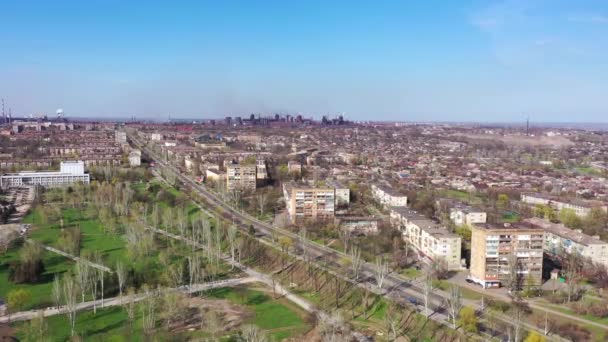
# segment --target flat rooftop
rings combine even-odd
[[[515,223],[493,224],[489,223],[477,224],[473,224],[473,228],[474,227],[478,229],[489,230],[494,230],[498,231],[503,230],[531,230],[529,231],[538,230],[543,230],[537,226],[531,224],[527,222],[518,222],[520,223]]]
[[[423,215],[412,209],[407,208],[403,207],[391,207],[391,210],[406,218],[410,222],[431,235],[435,236],[454,237],[458,236],[457,234],[451,233],[447,230],[447,228],[437,223]]]
[[[562,224],[555,223],[539,218],[529,218],[524,221],[541,228],[546,231],[559,236],[573,241],[579,244],[585,245],[600,244],[606,245],[608,243],[600,240],[592,236],[590,236],[579,231],[573,230],[569,228]]]

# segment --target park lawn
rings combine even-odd
[[[567,306],[558,305],[542,301],[543,302],[536,302],[541,306],[555,310],[573,316],[582,318],[591,321],[606,325],[608,325],[608,317],[600,317],[589,314],[582,315],[575,312]]]
[[[54,305],[52,302],[52,290],[54,277],[72,269],[74,264],[71,260],[51,252],[45,251],[43,254],[43,261],[45,268],[42,278],[39,282],[31,284],[27,283],[19,284],[15,284],[9,280],[9,263],[19,258],[18,250],[11,250],[0,256],[0,298],[6,300],[6,297],[9,292],[16,289],[26,289],[31,295],[31,299],[25,303],[24,310],[45,307]]]
[[[409,268],[404,269],[399,272],[399,274],[410,279],[414,279],[418,277],[420,274],[422,272],[414,267],[407,267]]]
[[[122,307],[118,306],[97,309],[97,314],[94,314],[92,310],[78,312],[75,327],[75,333],[87,341],[111,341],[120,342],[135,341],[162,340],[170,340],[182,338],[186,340],[188,336],[195,332],[188,332],[178,333],[172,332],[170,336],[166,336],[168,333],[158,326],[153,338],[147,337],[143,335],[141,312],[138,308],[135,311],[135,319],[132,327],[130,326],[126,312]],[[47,328],[47,337],[49,341],[68,341],[70,338],[70,333],[69,324],[66,315],[55,315],[46,318]],[[23,338],[23,331],[19,329],[25,323],[19,322],[15,324],[17,338]]]
[[[221,288],[209,291],[207,295],[213,298],[228,300],[236,304],[244,305],[252,309],[255,314],[250,323],[255,325],[264,330],[269,330],[271,337],[278,340],[301,334],[311,327],[303,321],[306,313],[291,303],[285,300],[274,300],[268,295],[260,291],[246,288]],[[281,331],[273,332],[272,329],[281,329]]]
[[[101,224],[92,211],[92,208],[81,209],[68,207],[63,209],[62,213],[64,222],[65,229],[80,227],[82,235],[81,246],[81,254],[88,252],[99,251],[103,255],[105,265],[115,265],[118,260],[125,262],[129,260],[126,254],[125,242],[121,236],[104,233]],[[61,228],[59,222],[53,222],[46,225],[37,225],[37,229],[31,231],[30,238],[47,245],[62,249],[58,243],[61,233]],[[37,208],[26,218],[31,222],[36,222]]]
[[[482,202],[481,198],[477,195],[472,193],[469,193],[465,191],[452,189],[446,189],[441,191],[441,194],[446,197],[455,199],[471,203],[471,204],[480,203]]]

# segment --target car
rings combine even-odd
[[[464,280],[468,283],[474,283],[474,281],[472,279],[468,278],[467,278]]]
[[[412,304],[414,305],[418,305],[419,303],[419,301],[414,297],[406,297],[406,300]]]

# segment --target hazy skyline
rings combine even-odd
[[[16,1],[4,3],[0,32],[0,93],[15,114],[50,113],[61,107],[71,116],[116,116],[120,115],[194,117],[205,118],[261,112],[300,112],[317,116],[345,112],[348,118],[358,120],[469,121],[522,121],[528,114],[536,121],[569,121],[608,122],[608,102],[603,99],[608,88],[608,1],[372,1],[367,2],[335,1],[174,1],[170,2],[105,0],[101,1]]]

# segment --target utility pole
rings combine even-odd
[[[530,119],[528,115],[526,122],[526,136],[529,136],[529,121]]]

